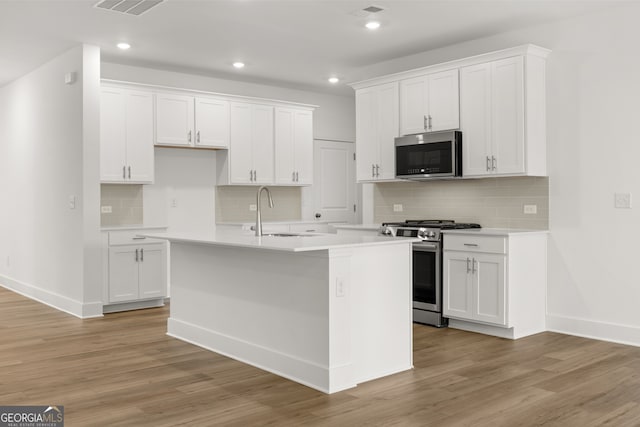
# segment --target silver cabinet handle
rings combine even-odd
[[[472,260],[472,271],[471,269],[472,274],[475,274],[477,270],[477,269],[476,265],[477,261],[474,257]]]
[[[128,166],[128,178],[131,179],[131,166]]]
[[[428,128],[428,120],[426,115],[424,115],[423,124],[424,130],[427,130]]]
[[[470,261],[470,260],[467,256],[466,261],[466,272],[469,273],[470,271],[470,267],[469,265]]]
[[[191,142],[192,140],[192,133],[191,129],[188,133],[188,142]]]
[[[138,262],[139,260],[139,251],[140,250],[136,249],[135,254],[135,261]]]
[[[486,156],[486,171],[490,171],[491,169],[490,159],[489,156]]]
[[[253,172],[254,171],[250,170],[250,181],[253,181]]]
[[[379,177],[379,167],[380,169],[379,165],[376,164],[376,177]]]
[[[296,171],[296,182],[299,182],[299,172]]]
[[[253,171],[254,177],[254,182],[257,182],[257,171],[255,170]]]
[[[136,236],[131,239],[135,240],[144,240],[147,238],[144,236]]]
[[[292,181],[296,182],[295,181],[295,172],[296,171],[292,172]]]
[[[126,166],[123,166],[123,179],[126,179]]]
[[[375,177],[375,166],[376,165],[372,164],[372,177]]]
[[[463,245],[465,246],[476,247],[479,245],[477,244],[464,243]]]
[[[429,126],[428,124],[429,131],[430,130],[432,130],[432,118],[429,114],[428,119]]]
[[[492,170],[494,170],[495,171],[497,167],[497,159],[493,156],[491,157],[492,161],[491,163],[492,165]]]
[[[200,131],[197,131],[196,136],[196,143],[200,143]]]
[[[140,249],[140,261],[142,261],[143,263],[144,259],[144,249]]]

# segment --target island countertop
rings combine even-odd
[[[174,242],[182,242],[218,246],[235,247],[292,252],[301,252],[367,246],[379,246],[412,243],[420,239],[404,238],[395,238],[383,236],[359,236],[312,233],[302,233],[298,236],[266,236],[258,237],[245,231],[231,230],[216,230],[207,232],[177,232],[161,233],[155,232],[139,233],[139,235],[151,238],[164,239]]]

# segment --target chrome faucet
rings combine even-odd
[[[272,197],[268,188],[264,186],[260,186],[257,192],[256,201],[257,209],[255,231],[255,236],[262,236],[262,231],[261,208],[261,194],[263,190],[266,190],[268,196],[269,208],[273,208],[274,205]]]

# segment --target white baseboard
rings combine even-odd
[[[168,326],[168,335],[206,349],[267,371],[326,393],[332,393],[357,386],[351,378],[353,370],[351,365],[336,367],[332,372],[328,367],[320,365],[269,349],[258,345],[221,334],[209,329],[205,329],[199,326],[169,317]],[[344,373],[340,378],[336,378],[336,373]]]
[[[640,346],[640,327],[631,326],[590,320],[572,317],[548,314],[546,322],[548,331],[549,331],[595,339],[635,346]]]
[[[84,303],[53,292],[48,291],[31,284],[25,283],[15,279],[6,276],[0,275],[0,286],[36,301],[79,318],[84,318],[102,317],[102,301],[94,302]]]

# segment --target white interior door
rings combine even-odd
[[[317,140],[314,143],[314,179],[312,187],[314,216],[322,221],[341,222],[347,222],[352,223],[356,222],[356,190],[354,149],[356,144],[344,142]]]

